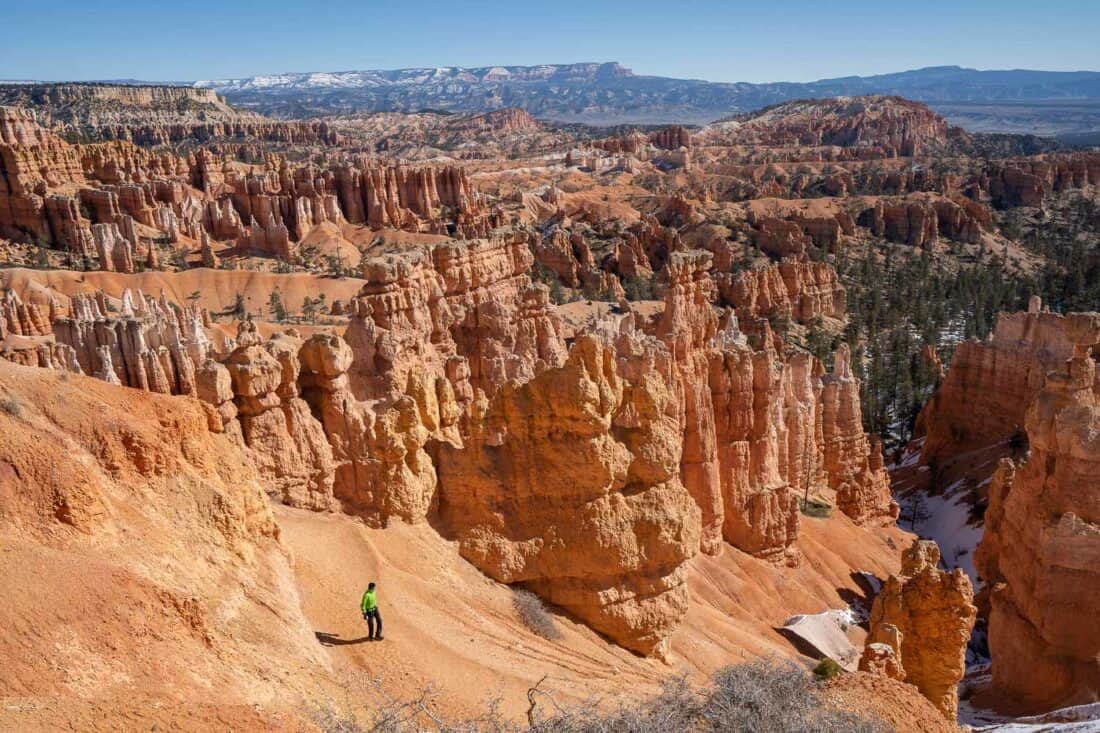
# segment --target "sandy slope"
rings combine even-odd
[[[376,531],[347,516],[317,514],[281,507],[276,512],[284,542],[290,550],[305,613],[353,698],[377,698],[368,679],[378,680],[390,696],[411,697],[430,684],[440,690],[440,709],[449,714],[472,715],[482,712],[486,701],[501,696],[505,713],[517,714],[527,709],[526,690],[544,675],[551,676],[543,686],[563,699],[652,688],[663,668],[660,663],[641,659],[605,641],[585,627],[558,616],[564,639],[552,643],[528,631],[513,613],[510,589],[494,582],[457,556],[457,549],[427,526],[396,525]],[[378,583],[386,640],[374,643],[365,641],[366,625],[357,612],[360,595],[371,579]]]
[[[185,720],[268,720],[280,710],[292,714],[329,674],[327,661],[302,614],[292,571],[256,472],[233,443],[208,431],[205,415],[196,402],[112,386],[100,380],[0,362],[0,555],[0,730],[89,730],[103,720],[116,722],[115,730],[145,729],[177,719],[177,710],[191,709]]]
[[[324,645],[351,698],[377,698],[369,679],[376,679],[392,697],[409,698],[430,684],[438,689],[440,710],[454,714],[480,713],[487,698],[500,698],[503,712],[519,716],[528,709],[526,690],[546,675],[544,686],[560,702],[650,693],[664,677],[684,673],[699,677],[722,666],[761,654],[806,659],[776,630],[790,615],[843,607],[845,598],[861,593],[848,568],[860,568],[882,575],[895,568],[896,552],[887,543],[888,537],[900,547],[902,534],[892,529],[868,531],[855,527],[844,517],[807,521],[801,545],[806,556],[798,569],[780,568],[727,548],[717,558],[697,557],[691,571],[692,606],[676,635],[669,663],[633,656],[565,617],[555,615],[565,637],[552,643],[525,629],[512,609],[510,589],[492,582],[458,556],[456,547],[427,526],[398,525],[376,531],[347,516],[321,515],[281,507],[275,510],[285,544],[290,548],[305,613]],[[387,639],[379,644],[365,641],[366,626],[358,614],[358,597],[369,580],[378,581]]]

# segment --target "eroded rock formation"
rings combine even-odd
[[[654,329],[655,336],[666,344],[671,354],[684,399],[683,416],[684,448],[681,459],[681,474],[683,482],[701,509],[703,523],[701,540],[703,551],[717,552],[722,535],[723,514],[721,488],[719,481],[714,407],[707,378],[709,371],[709,349],[718,327],[718,320],[712,306],[714,284],[707,274],[711,265],[711,254],[699,251],[672,254],[666,269],[668,284],[665,297],[665,309]]]
[[[496,580],[525,585],[633,651],[662,654],[686,607],[685,564],[695,553],[739,552],[793,566],[800,561],[801,501],[808,499],[836,506],[833,522],[875,524],[894,514],[877,445],[862,432],[858,388],[842,347],[832,373],[769,326],[769,318],[839,329],[847,298],[834,268],[801,255],[837,252],[864,239],[847,207],[766,205],[759,216],[740,206],[718,224],[710,216],[728,201],[705,180],[681,190],[663,190],[627,206],[609,186],[607,197],[578,196],[568,180],[527,191],[486,167],[414,166],[346,155],[300,158],[218,147],[198,148],[183,156],[119,141],[69,147],[26,120],[11,118],[3,134],[12,149],[34,149],[16,200],[42,196],[49,243],[98,258],[104,267],[124,274],[156,259],[154,247],[217,267],[219,258],[263,253],[300,265],[301,241],[332,232],[363,247],[362,288],[304,342],[291,332],[261,339],[277,326],[246,321],[220,351],[210,346],[200,313],[146,297],[76,297],[71,315],[56,320],[58,339],[87,373],[124,386],[199,396],[209,430],[241,446],[276,501],[322,511],[340,507],[374,526],[430,520],[456,539],[463,555]],[[614,163],[626,176],[664,172],[702,151],[682,128],[622,138],[623,153],[594,156],[594,169]],[[858,169],[769,170],[764,166],[749,174],[762,189],[812,191],[820,175],[836,196],[860,186]],[[549,287],[531,281],[535,261],[565,285],[608,300],[555,307]],[[896,149],[925,144],[926,133],[889,120],[876,130]],[[516,131],[533,125],[520,114],[465,121],[481,129]],[[795,255],[764,267],[741,267],[756,256],[752,240],[770,252]],[[398,227],[407,233],[371,239],[360,227]],[[523,209],[519,223],[508,221],[510,202]],[[65,352],[24,357],[65,362]],[[917,185],[916,173],[905,173],[897,185]],[[344,339],[331,332],[347,317]],[[842,132],[821,132],[821,145]]]
[[[33,303],[25,303],[14,290],[7,290],[0,299],[0,339],[4,338],[8,333],[20,336],[42,336],[53,332],[48,313],[43,313],[41,308]]]
[[[163,297],[156,299],[126,290],[116,316],[101,291],[97,296],[79,295],[73,297],[70,315],[56,319],[53,324],[56,341],[71,347],[84,373],[101,377],[130,387],[168,394],[194,394],[196,366],[205,361],[210,345],[204,330],[202,310],[191,306],[181,307]]]
[[[90,248],[91,236],[86,223],[82,224],[78,204],[71,196],[54,197],[49,192],[49,188],[67,183],[80,185],[86,182],[77,149],[40,127],[34,114],[18,108],[0,107],[0,234],[7,236],[26,236],[40,242],[57,242],[86,251]]]
[[[879,157],[916,156],[947,148],[953,140],[965,135],[960,129],[948,127],[944,120],[922,104],[895,97],[868,96],[787,102],[739,117],[737,126],[715,125],[705,137],[707,142],[721,140],[726,144],[782,146],[839,146],[857,153]]]
[[[896,519],[900,509],[891,497],[889,479],[883,466],[881,442],[876,438],[869,438],[862,428],[858,381],[852,375],[850,363],[850,351],[847,344],[841,344],[835,353],[833,372],[822,377],[823,384],[820,399],[824,465],[829,486],[835,493],[838,508],[856,521],[875,519]]]
[[[838,319],[846,318],[847,294],[834,268],[827,263],[786,259],[780,263],[732,274],[719,272],[714,275],[720,295],[720,303],[733,307],[740,322],[747,324],[761,318],[789,318],[799,323],[810,325],[819,317]]]
[[[342,139],[328,124],[318,121],[276,121],[257,114],[234,109],[212,90],[185,86],[116,85],[106,84],[21,84],[17,85],[0,85],[0,104],[33,106],[63,135],[80,139],[123,140],[146,146],[155,146],[184,141],[206,142],[231,139],[256,139],[273,142],[337,145]]]
[[[659,651],[687,605],[682,564],[698,550],[700,526],[698,507],[680,481],[681,434],[675,395],[668,390],[677,381],[651,374],[629,384],[619,375],[615,352],[595,336],[585,335],[576,340],[564,365],[543,372],[522,386],[505,385],[473,426],[465,448],[444,447],[440,456],[441,514],[458,537],[462,554],[498,581],[524,583],[630,649],[646,654]],[[667,376],[672,377],[667,351],[661,351]]]
[[[743,342],[728,338],[723,349],[710,358],[710,384],[715,412],[723,516],[722,535],[730,544],[754,555],[778,557],[790,552],[790,561],[797,559],[791,550],[798,535],[800,520],[797,494],[788,478],[795,478],[799,487],[820,479],[820,455],[814,433],[815,425],[812,413],[814,395],[806,358],[787,370],[770,344],[756,354]],[[789,393],[791,412],[785,410]],[[788,452],[793,448],[799,452],[794,457]]]
[[[1097,368],[1089,352],[1100,340],[1100,314],[1071,314],[1060,320],[1061,336],[1073,345],[1073,356],[1047,376],[1045,384],[1029,403],[1024,423],[1031,452],[1018,468],[1006,458],[992,481],[984,535],[975,559],[982,578],[990,587],[989,637],[995,688],[1034,709],[1093,701],[1100,690],[1100,637],[1090,619],[1100,607],[1100,583],[1096,577],[1100,561],[1100,492],[1097,477],[1100,466],[1100,402],[1097,391]]]
[[[913,197],[899,201],[879,199],[869,208],[859,214],[858,222],[869,229],[876,236],[882,237],[889,241],[917,247],[928,247],[937,242],[939,237],[966,243],[976,243],[980,241],[984,224],[988,224],[990,217],[981,206],[963,197],[959,197],[955,200],[939,197]]]
[[[160,229],[172,242],[184,234],[198,240],[204,232],[219,240],[233,240],[245,249],[290,260],[297,254],[294,245],[318,224],[346,222],[468,237],[486,236],[496,222],[462,168],[390,165],[368,160],[322,168],[312,165],[293,165],[276,155],[267,155],[262,164],[243,167],[203,148],[185,157],[140,148],[120,140],[90,145],[71,145],[39,125],[39,119],[23,109],[0,107],[0,160],[0,234],[62,248],[86,256],[97,253],[104,269],[132,272],[133,248],[139,244],[124,219]],[[166,130],[106,126],[105,137],[173,139],[197,133],[184,125]],[[271,123],[269,133],[296,138],[292,123]],[[208,123],[224,134],[259,134],[247,124],[238,131],[221,123]],[[330,134],[301,122],[302,134]],[[129,256],[119,241],[130,241]],[[122,92],[140,94],[149,87]]]
[[[411,370],[440,375],[461,368],[473,385],[490,394],[507,379],[528,380],[541,368],[560,364],[565,356],[560,321],[549,301],[546,286],[533,286],[528,274],[533,259],[523,237],[512,237],[447,243],[409,253],[369,259],[362,266],[367,283],[351,305],[352,319],[346,335],[356,355],[351,375],[353,388],[360,396],[380,396],[405,387]],[[466,364],[459,368],[454,358],[459,356]]]
[[[261,344],[242,343],[225,360],[224,365],[229,375],[242,436],[260,473],[267,481],[269,491],[285,504],[318,510],[333,509],[333,452],[320,423],[314,419],[306,402],[299,397],[298,380],[301,367],[298,356],[300,342],[291,336],[280,336]]]
[[[455,438],[453,426],[458,416],[453,394],[447,381],[441,378],[425,383],[420,375],[408,375],[408,394],[397,393],[367,403],[356,399],[349,386],[348,371],[352,366],[353,354],[346,342],[335,336],[319,334],[307,340],[300,351],[303,395],[320,421],[331,445],[335,466],[334,492],[346,510],[358,514],[374,524],[384,526],[395,518],[410,522],[423,521],[435,502],[436,470],[424,447],[430,439]]]
[[[864,655],[869,667],[881,663],[887,672],[904,673],[905,682],[916,686],[952,723],[956,720],[958,701],[957,686],[965,671],[966,647],[977,615],[970,582],[963,570],[957,569],[949,573],[939,569],[940,552],[934,541],[916,540],[903,554],[901,573],[888,578],[874,602],[870,617],[869,647],[883,645],[891,651],[873,649]]]

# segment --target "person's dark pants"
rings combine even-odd
[[[372,639],[377,638],[382,638],[382,619],[378,608],[365,612],[364,617],[368,623],[368,638]],[[377,636],[375,629],[377,621]]]

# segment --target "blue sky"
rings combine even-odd
[[[1062,70],[1100,70],[1100,2],[993,0],[858,1],[802,0],[615,2],[560,0],[551,3],[412,0],[398,2],[189,0],[128,2],[53,0],[2,0],[0,10],[4,41],[0,46],[0,78],[191,80],[294,71],[618,61],[640,73],[724,81],[802,81],[855,74],[866,75],[934,65]]]

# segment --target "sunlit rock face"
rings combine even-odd
[[[893,674],[904,674],[905,682],[915,685],[952,723],[956,720],[958,705],[957,687],[966,669],[966,647],[977,615],[971,583],[963,570],[957,569],[949,573],[939,569],[940,551],[933,541],[917,540],[903,553],[901,573],[888,578],[873,605],[870,618],[869,648],[881,644],[891,651],[881,657],[893,657],[895,664],[903,669],[893,668]],[[892,663],[882,659],[883,669],[892,667]]]
[[[1100,488],[1097,477],[1100,466],[1100,401],[1097,390],[1097,369],[1090,353],[1100,339],[1100,314],[1069,314],[1062,321],[1064,336],[1073,346],[1073,356],[1047,376],[1045,384],[1028,406],[1024,424],[1031,452],[1018,467],[1005,460],[991,484],[985,534],[975,559],[980,574],[992,589],[989,632],[995,687],[1036,709],[1095,700],[1100,687],[1100,635],[1088,620],[1100,607],[1100,585],[1096,576],[1100,561]]]
[[[492,577],[506,583],[524,583],[627,648],[646,654],[660,651],[687,606],[682,564],[699,550],[699,509],[679,479],[682,434],[670,354],[654,342],[635,355],[655,368],[628,381],[620,373],[614,350],[594,335],[578,337],[564,365],[543,372],[521,387],[508,382],[476,421],[464,449],[444,446],[440,456],[440,512],[448,528],[458,537],[462,554]]]

